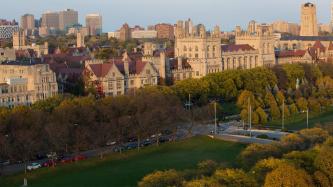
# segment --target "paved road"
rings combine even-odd
[[[223,140],[225,141],[229,141],[248,144],[254,143],[263,144],[271,144],[275,142],[277,142],[276,141],[264,139],[260,139],[253,137],[244,136],[236,135],[222,134],[218,134],[220,135],[210,135],[210,137]]]

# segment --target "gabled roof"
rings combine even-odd
[[[325,52],[326,50],[325,46],[318,40],[317,40],[313,46],[312,48],[316,50],[319,49],[320,51],[321,52]]]
[[[331,40],[328,48],[329,51],[332,51],[333,49],[333,44]]]
[[[103,64],[91,64],[89,65],[94,74],[98,77],[105,77],[112,67],[114,65],[110,63],[105,63]]]
[[[242,51],[248,51],[255,50],[254,48],[247,44],[241,44],[235,45],[237,44],[232,44],[228,45],[223,45],[221,46],[222,52],[236,52],[241,50]]]

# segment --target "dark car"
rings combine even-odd
[[[148,146],[152,144],[152,141],[149,139],[147,139],[143,141],[140,145],[142,147]]]
[[[64,164],[73,162],[73,158],[68,157],[66,157],[64,158],[60,161],[63,165]]]
[[[49,160],[45,162],[42,164],[42,167],[55,167],[56,166],[56,162],[53,160]]]
[[[125,146],[127,150],[129,150],[134,149],[138,147],[138,143],[136,142],[133,142],[126,144],[126,146]]]

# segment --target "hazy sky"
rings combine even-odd
[[[174,23],[179,19],[185,19],[191,17],[195,24],[203,23],[210,28],[214,25],[219,25],[224,30],[232,30],[235,25],[246,25],[248,21],[253,19],[262,22],[270,22],[274,20],[286,20],[292,22],[299,22],[300,16],[300,5],[306,0],[0,0],[0,18],[15,19],[19,20],[19,17],[25,13],[33,13],[38,19],[43,11],[50,10],[55,11],[69,8],[74,9],[79,11],[79,18],[81,23],[84,23],[84,14],[98,12],[103,16],[103,32],[111,31],[120,27],[125,21],[132,25],[140,25],[145,26],[161,22]],[[328,23],[330,18],[330,0],[313,0],[317,5],[317,11],[319,22]]]

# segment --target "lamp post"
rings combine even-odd
[[[282,131],[283,131],[285,127],[285,123],[284,125],[285,121],[284,123],[285,113],[285,101],[283,98],[282,112]]]
[[[250,101],[250,98],[248,98],[248,106],[249,120],[249,127],[250,137],[252,137],[252,109]]]
[[[306,118],[307,128],[309,128],[309,108],[308,108],[304,111],[302,111],[302,113],[306,113],[306,116],[307,120]]]
[[[216,136],[217,134],[217,104],[215,100],[214,105],[214,110],[215,118],[214,123],[215,121],[214,126],[215,130],[214,128],[215,132],[214,130],[215,134]]]

